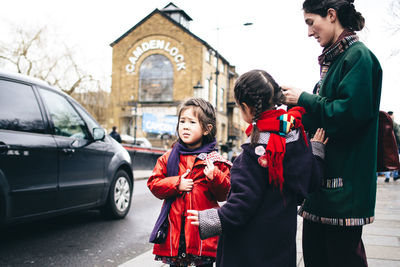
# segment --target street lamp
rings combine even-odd
[[[195,89],[202,89],[203,87],[200,82],[199,80],[198,83],[194,86],[192,87]]]
[[[133,110],[134,114],[133,113],[134,119],[134,145],[136,145],[136,141],[137,125],[137,100],[136,102],[134,96],[131,96],[131,100],[129,101],[127,101],[127,105],[131,107],[131,111],[132,113],[132,108],[133,106]]]
[[[137,127],[137,103],[135,100],[134,105],[134,145],[137,145],[136,139]]]
[[[218,27],[216,28],[217,32],[217,48],[215,49],[216,65],[215,78],[216,76],[215,87],[216,87],[215,104],[216,112],[218,112],[218,85],[219,67],[219,59],[218,48],[219,36],[219,32],[220,28]],[[247,22],[245,23],[244,23],[240,26],[250,26],[254,24],[251,22]]]
[[[199,90],[202,89],[203,89],[203,87],[200,82],[199,80],[196,85],[193,86],[194,92],[193,96],[194,95],[196,97],[201,97],[201,94]]]

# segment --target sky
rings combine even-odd
[[[263,69],[270,73],[280,85],[294,86],[310,92],[319,78],[319,67],[317,59],[322,50],[316,40],[307,36],[307,28],[304,22],[302,7],[303,0],[286,0],[278,1],[248,0],[244,1],[230,0],[174,0],[172,2],[187,13],[192,19],[189,30],[217,49],[219,53],[233,65],[240,74],[252,69]],[[0,39],[5,42],[10,36],[8,25],[12,24],[29,28],[46,26],[58,38],[77,51],[80,60],[95,77],[105,77],[111,84],[112,49],[109,45],[149,14],[156,8],[161,9],[171,1],[151,0],[142,1],[132,0],[116,0],[112,1],[100,0],[56,0],[14,0],[3,3],[0,12]],[[390,0],[355,0],[355,7],[366,18],[366,28],[359,33],[360,38],[378,58],[382,66],[384,74],[382,91],[381,110],[393,110],[400,122],[399,88],[400,80],[400,54],[396,57],[390,56],[400,43],[400,32],[393,34],[387,26],[392,18],[388,15]],[[250,26],[242,26],[249,22],[254,24]]]

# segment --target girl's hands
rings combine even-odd
[[[189,174],[190,170],[187,170],[181,177],[180,183],[178,187],[178,190],[183,191],[188,191],[188,192],[192,190],[193,188],[193,184],[194,184],[192,179],[186,179],[187,175]]]
[[[191,220],[191,224],[197,226],[199,226],[199,212],[196,210],[187,210],[187,213],[191,215],[186,218],[190,220]]]
[[[209,180],[213,180],[214,176],[213,177],[214,170],[214,166],[213,162],[209,159],[206,159],[206,166],[204,170],[204,174],[206,175]]]
[[[326,138],[325,140],[325,133],[324,129],[320,128],[318,128],[314,135],[311,139],[310,141],[324,143],[322,144],[326,145],[329,139],[330,138]]]

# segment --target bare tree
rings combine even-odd
[[[92,89],[102,83],[97,80],[80,66],[72,49],[57,39],[57,36],[52,35],[53,39],[49,39],[48,31],[46,27],[35,29],[28,29],[25,27],[11,26],[13,35],[8,42],[4,42],[0,41],[0,65],[8,69],[44,80],[50,84],[59,88],[67,94],[72,94],[75,90],[86,91]]]
[[[96,119],[102,126],[106,127],[108,122],[108,109],[110,102],[110,93],[103,90],[98,90],[100,91],[75,92],[70,95],[84,106]]]
[[[388,12],[389,16],[389,20],[387,22],[387,28],[392,38],[396,38],[400,32],[400,0],[392,0],[389,6]],[[396,46],[392,51],[390,57],[395,57],[399,55],[400,51],[400,49]]]
[[[45,27],[41,27],[34,29],[30,29],[26,25],[22,26],[18,26],[10,25],[10,37],[7,42],[0,41],[0,66],[6,69],[38,78],[45,81],[49,84],[58,88],[75,98],[79,102],[93,115],[100,124],[106,125],[107,112],[109,105],[110,96],[106,89],[108,86],[105,78],[96,79],[82,67],[83,64],[78,62],[78,57],[73,49],[64,44],[56,34],[52,33]]]
[[[390,2],[389,10],[390,20],[388,24],[388,27],[390,31],[394,34],[398,33],[400,30],[400,0],[392,0],[391,4]]]

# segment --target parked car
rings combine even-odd
[[[44,216],[60,214],[79,210],[97,208],[106,216],[112,218],[125,218],[130,208],[134,183],[130,157],[127,151],[117,142],[106,134],[104,130],[82,106],[69,96],[39,80],[20,75],[0,72],[0,223],[6,223]]]
[[[144,147],[151,148],[152,146],[152,145],[148,139],[143,137],[136,137],[136,141],[135,143],[135,138],[132,136],[124,134],[121,134],[122,143],[134,145]]]

